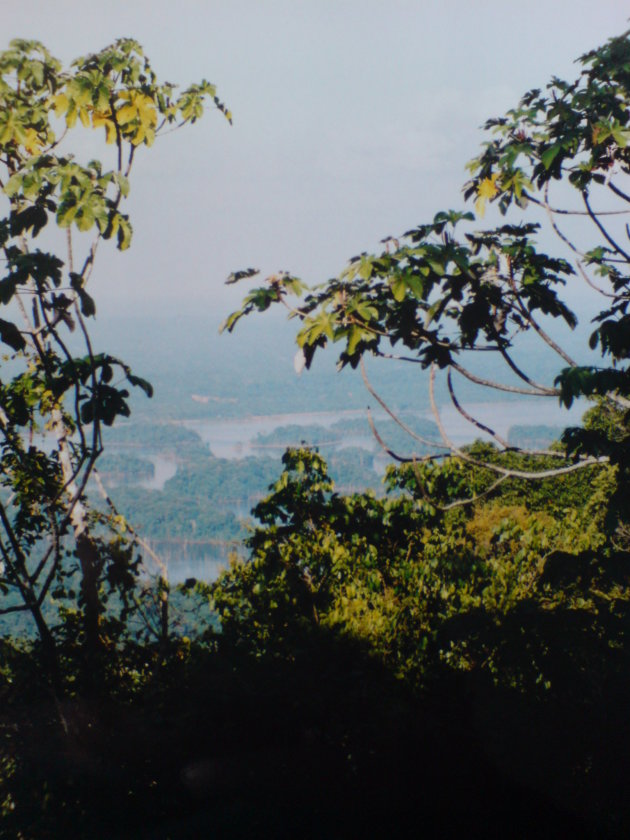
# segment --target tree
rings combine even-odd
[[[122,207],[130,189],[129,178],[137,152],[152,145],[161,132],[196,122],[210,102],[231,121],[230,113],[216,96],[215,86],[204,80],[178,93],[172,84],[160,83],[137,41],[120,39],[99,52],[77,59],[67,71],[38,41],[14,40],[0,56],[0,185],[4,202],[0,231],[5,266],[0,285],[0,301],[7,315],[0,320],[0,340],[13,352],[4,358],[0,395],[0,534],[2,613],[28,611],[36,624],[48,676],[59,690],[59,666],[55,639],[44,609],[49,593],[72,596],[78,582],[78,597],[66,614],[66,626],[74,625],[83,645],[86,679],[93,679],[108,633],[105,611],[107,591],[116,592],[125,615],[128,593],[134,582],[137,562],[124,538],[125,522],[117,515],[105,517],[90,508],[85,492],[102,448],[102,428],[129,414],[129,386],[138,387],[151,397],[152,387],[118,358],[93,352],[88,325],[97,308],[87,286],[101,241],[114,240],[121,251],[131,244],[132,226]],[[83,165],[67,147],[74,128],[103,129],[114,159],[111,169],[95,158]],[[55,251],[37,248],[38,234],[53,227],[57,233]]]
[[[282,478],[256,512],[261,522],[250,541],[250,563],[235,565],[215,583],[213,596],[232,639],[256,655],[301,656],[294,627],[315,636],[312,604],[318,597],[318,624],[356,642],[437,707],[441,742],[452,697],[474,698],[472,712],[453,715],[509,776],[580,815],[584,832],[627,834],[628,812],[618,779],[628,772],[610,761],[624,732],[628,689],[630,425],[630,226],[630,32],[581,57],[582,72],[573,83],[554,78],[545,91],[530,91],[507,116],[486,123],[490,138],[471,165],[464,191],[475,212],[443,212],[397,239],[387,238],[380,253],[357,255],[338,277],[311,290],[290,274],[275,274],[248,295],[223,326],[231,332],[242,317],[281,303],[299,323],[297,367],[309,367],[320,348],[337,343],[340,366],[361,367],[370,394],[403,428],[407,428],[370,385],[363,360],[370,356],[402,359],[430,370],[431,399],[442,439],[432,455],[389,469],[390,492],[383,500],[305,493],[322,480],[322,466],[308,453],[288,453]],[[567,408],[578,396],[594,399],[581,428],[570,428],[549,452],[519,452],[464,410],[455,390],[458,375],[489,388],[558,400]],[[578,322],[572,304],[576,282],[595,288],[602,305],[593,306],[590,348],[600,354],[596,364],[583,365],[558,341],[558,320],[573,329]],[[435,381],[441,372],[455,407],[495,442],[456,447],[436,407]],[[539,339],[558,360],[552,381],[543,381],[517,343],[523,333]],[[470,360],[489,352],[504,362],[510,377],[494,381],[476,372]],[[315,527],[310,534],[285,492],[289,486],[300,503],[305,494],[313,506]],[[559,238],[557,255],[537,243],[546,232]],[[482,228],[489,203],[507,218]],[[254,276],[251,269],[233,274],[228,283]]]
[[[386,238],[381,253],[356,255],[338,277],[311,290],[290,274],[276,274],[245,298],[242,308],[228,316],[223,327],[231,331],[243,316],[281,302],[300,323],[298,364],[310,366],[317,351],[330,343],[340,343],[339,365],[361,366],[368,388],[384,409],[403,425],[369,385],[363,362],[365,355],[401,359],[431,370],[431,400],[442,438],[435,455],[453,454],[474,465],[475,456],[454,445],[440,419],[433,395],[435,376],[442,371],[454,406],[477,427],[491,434],[501,450],[509,449],[506,441],[471,416],[456,397],[454,382],[457,374],[485,387],[558,400],[568,408],[577,397],[599,397],[615,418],[616,434],[611,437],[601,423],[564,432],[564,449],[539,454],[546,462],[524,469],[486,462],[500,481],[509,476],[538,479],[611,461],[625,483],[630,443],[630,313],[630,249],[623,244],[630,236],[626,221],[630,202],[630,38],[628,32],[581,57],[582,72],[573,83],[554,78],[545,91],[531,90],[505,117],[489,120],[485,128],[491,135],[479,156],[469,164],[471,177],[464,187],[465,198],[475,201],[475,212],[438,212],[432,221],[408,231],[400,239]],[[602,355],[600,365],[580,365],[551,335],[544,320],[557,319],[574,328],[578,321],[570,305],[573,286],[578,276],[602,295],[602,307],[593,312],[594,329],[588,343]],[[518,354],[517,338],[526,332],[534,335],[558,357],[557,375],[552,382],[541,382]],[[516,381],[492,381],[475,373],[468,361],[476,353],[490,353],[501,358]],[[541,213],[561,241],[562,255],[548,255],[537,246]],[[496,204],[507,221],[497,226],[476,231],[489,202]],[[258,273],[251,269],[230,276],[230,283]],[[558,466],[550,469],[548,457],[558,458]],[[292,294],[302,298],[295,304],[288,303]]]
[[[248,538],[249,560],[235,560],[211,586],[202,585],[222,623],[221,644],[263,658],[306,659],[325,635],[356,639],[398,676],[420,685],[434,671],[443,668],[490,674],[497,684],[519,680],[533,690],[540,673],[530,659],[512,636],[515,627],[544,625],[548,612],[594,614],[626,618],[630,592],[598,556],[606,541],[602,528],[611,488],[610,467],[593,480],[580,470],[562,479],[548,478],[526,488],[514,479],[504,482],[491,501],[483,498],[494,481],[493,474],[451,456],[441,463],[409,464],[387,472],[387,494],[379,499],[372,492],[338,495],[322,458],[316,451],[288,449],[283,457],[283,472],[253,513],[260,522]],[[470,449],[476,459],[490,461],[497,454],[485,443]],[[504,648],[511,648],[515,660],[504,674],[498,665]],[[472,489],[478,502],[463,506],[458,500]],[[549,645],[561,659],[567,654],[555,640]],[[511,452],[509,459],[522,466],[523,456]],[[567,555],[573,559],[569,567],[562,566]]]

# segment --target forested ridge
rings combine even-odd
[[[433,220],[352,259],[338,277],[312,289],[288,271],[267,277],[224,322],[229,333],[245,318],[280,305],[297,324],[295,371],[307,370],[325,349],[337,351],[339,367],[360,370],[371,406],[366,423],[346,419],[330,426],[285,426],[253,440],[261,452],[289,443],[279,465],[274,457],[220,458],[190,429],[179,423],[129,422],[131,388],[151,397],[153,387],[116,356],[94,350],[90,329],[97,305],[87,289],[98,247],[130,248],[133,230],[124,204],[136,156],[147,153],[160,132],[190,127],[210,108],[231,122],[231,113],[205,79],[181,91],[159,80],[138,42],[125,38],[64,68],[40,43],[15,39],[0,56],[0,185],[3,193],[0,339],[5,353],[0,383],[0,627],[0,835],[8,837],[184,837],[529,836],[626,837],[630,828],[628,703],[630,699],[630,443],[629,303],[630,37],[625,33],[581,58],[577,79],[529,91],[512,111],[486,125],[488,140],[471,166],[463,194],[474,210],[438,212]],[[465,406],[461,381],[503,393],[589,405],[581,423],[556,434],[546,426],[512,429],[507,438]],[[237,542],[229,567],[213,582],[191,577],[176,586],[148,538],[188,538]],[[427,371],[431,421],[391,405],[375,385],[366,358]],[[556,322],[575,328],[571,289],[584,281],[602,295],[593,311],[586,365],[559,344]],[[71,142],[76,125],[104,134],[106,162],[79,163]],[[436,399],[438,387],[481,439],[465,445],[454,440]],[[172,446],[177,469],[160,490],[132,485],[153,476],[150,454]],[[542,342],[558,361],[548,378],[520,348],[523,335]],[[490,353],[506,366],[506,378],[489,379],[473,361]],[[254,505],[248,531],[230,504],[247,498]],[[376,452],[388,461],[383,483],[374,470]],[[368,435],[374,451],[341,444]],[[227,282],[249,282],[256,270],[236,271]],[[554,238],[538,244],[544,226]]]

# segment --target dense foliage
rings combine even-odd
[[[458,669],[487,668],[499,682],[524,681],[530,689],[547,682],[543,669],[535,660],[522,662],[518,676],[500,665],[501,650],[507,642],[499,627],[515,609],[556,610],[614,611],[628,599],[626,580],[615,581],[605,573],[606,562],[615,551],[607,542],[603,523],[614,486],[614,469],[608,467],[591,476],[573,475],[544,482],[527,498],[515,483],[503,485],[488,502],[450,507],[454,500],[482,493],[493,483],[492,475],[452,459],[444,463],[389,470],[389,490],[406,490],[380,499],[371,494],[336,495],[322,457],[308,450],[288,450],[284,458],[285,469],[270,495],[254,511],[261,524],[247,541],[253,555],[247,562],[237,561],[211,588],[213,603],[221,618],[224,636],[256,655],[294,655],[314,628],[324,627],[368,641],[375,653],[397,674],[421,683],[439,662]],[[562,573],[571,576],[569,553],[574,556],[577,579],[589,566],[600,590],[583,597],[593,583],[589,572],[582,588],[554,587],[552,569],[569,564]],[[497,458],[496,454],[481,444],[469,450],[478,457]]]
[[[180,428],[181,462],[153,516],[171,536],[195,521],[214,529],[224,499],[241,492],[245,478],[276,479],[253,511],[258,522],[245,542],[248,559],[236,558],[213,584],[190,579],[172,592],[164,573],[156,584],[137,575],[137,559],[123,517],[91,519],[87,547],[98,555],[98,605],[108,597],[116,609],[97,611],[98,658],[90,657],[86,575],[72,511],[85,503],[85,483],[63,502],[62,451],[73,431],[76,482],[100,453],[100,426],[126,412],[126,393],[110,391],[112,358],[58,358],[57,326],[68,317],[89,318],[92,308],[80,274],[70,274],[71,303],[57,296],[58,261],[23,262],[32,252],[12,251],[11,236],[35,235],[47,213],[127,243],[128,225],[120,213],[122,163],[108,178],[91,166],[90,185],[71,161],[50,163],[49,112],[103,127],[117,149],[151,144],[158,116],[194,121],[210,86],[193,87],[174,103],[128,41],[79,62],[75,75],[63,76],[40,46],[16,42],[3,59],[20,80],[0,89],[33,128],[0,127],[6,161],[18,161],[7,191],[11,205],[5,225],[9,299],[26,282],[41,320],[29,331],[2,320],[1,337],[31,364],[3,388],[6,481],[18,500],[4,500],[6,587],[48,629],[56,666],[38,656],[43,640],[3,637],[0,667],[0,831],[23,838],[70,836],[188,837],[205,835],[315,837],[519,834],[523,836],[627,836],[630,675],[630,520],[628,516],[628,278],[623,236],[592,203],[600,189],[627,203],[629,92],[630,40],[626,34],[581,59],[584,69],[575,84],[553,79],[547,93],[531,91],[508,117],[488,123],[494,135],[472,166],[467,192],[480,219],[489,200],[507,214],[543,208],[557,230],[559,211],[549,198],[548,186],[561,181],[578,196],[600,242],[557,257],[536,250],[537,225],[517,219],[489,230],[473,231],[471,213],[441,213],[376,254],[356,257],[340,277],[309,293],[290,274],[273,275],[226,323],[230,329],[249,312],[284,302],[300,323],[298,368],[328,343],[341,342],[340,365],[362,366],[364,354],[389,355],[401,344],[410,363],[444,372],[456,409],[453,372],[510,391],[559,398],[568,406],[577,396],[597,397],[579,429],[568,430],[547,448],[523,452],[484,427],[493,442],[453,445],[436,408],[435,427],[413,429],[365,382],[390,421],[412,440],[409,455],[391,450],[400,465],[387,469],[385,492],[337,492],[324,458],[313,448],[288,448],[279,477],[271,459],[245,459],[237,466],[214,456]],[[602,366],[580,366],[552,339],[542,318],[576,321],[561,293],[564,282],[594,269],[608,286],[590,343],[602,353]],[[56,625],[22,589],[50,559],[34,551],[55,520],[75,535],[54,563]],[[541,384],[517,356],[519,333],[534,333],[564,360],[554,383]],[[487,383],[462,361],[478,351],[502,357],[518,381]],[[55,410],[65,430],[52,454],[27,444],[24,433]],[[111,438],[134,446],[135,431],[124,427]],[[38,105],[23,111],[21,78]],[[147,446],[160,446],[169,431],[157,428]],[[53,349],[32,356],[41,334]],[[130,384],[145,385],[122,365]],[[287,296],[306,293],[295,308]]]
[[[363,357],[396,358],[431,370],[430,396],[442,440],[430,456],[393,454],[404,466],[389,473],[390,487],[405,491],[402,496],[335,495],[321,458],[303,451],[287,452],[284,474],[256,512],[262,523],[250,539],[251,560],[236,564],[212,587],[211,598],[221,618],[225,641],[257,658],[299,661],[323,632],[360,641],[375,659],[422,696],[441,695],[446,673],[460,675],[468,691],[490,686],[500,694],[499,733],[484,733],[506,770],[575,811],[589,812],[601,831],[622,830],[628,819],[618,778],[627,779],[627,763],[615,749],[615,738],[628,743],[622,708],[628,700],[629,490],[630,391],[628,384],[629,231],[626,222],[629,201],[630,39],[626,34],[581,58],[582,73],[574,83],[553,79],[546,91],[531,90],[507,116],[486,123],[492,137],[471,165],[464,196],[475,199],[475,212],[449,211],[385,244],[381,253],[355,256],[340,276],[311,290],[289,273],[275,274],[252,292],[224,324],[230,332],[244,316],[281,303],[300,324],[296,365],[309,367],[320,349],[339,343],[339,366],[361,367],[369,393],[403,430],[407,426],[370,385]],[[530,439],[531,451],[519,450],[465,410],[456,393],[456,376],[508,393],[559,399],[568,408],[577,397],[599,398],[580,428],[567,428],[558,444]],[[579,277],[600,294],[601,308],[595,308],[589,348],[600,353],[600,362],[582,365],[560,344],[554,320],[573,330],[572,288]],[[496,443],[459,447],[452,440],[435,402],[435,381],[442,371],[455,409]],[[520,351],[522,336],[532,334],[558,357],[554,380],[545,383]],[[508,376],[493,381],[476,371],[471,357],[490,353],[504,360]],[[546,254],[537,246],[541,215],[558,237],[560,255]],[[489,202],[495,202],[506,221],[492,228],[477,230]],[[537,704],[531,732],[512,716],[526,714],[527,704]],[[228,283],[247,279],[257,273],[251,269],[233,274]],[[534,781],[532,767],[554,768]]]

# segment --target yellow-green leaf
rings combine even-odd
[[[487,201],[495,197],[500,191],[497,185],[497,180],[499,176],[499,173],[495,173],[490,177],[482,180],[477,189],[477,199],[475,204],[475,208],[479,216],[483,217],[485,213],[485,206]]]

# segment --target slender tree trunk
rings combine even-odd
[[[85,635],[84,677],[87,690],[93,688],[101,666],[101,655],[103,647],[99,626],[101,607],[99,589],[100,556],[97,544],[89,532],[88,512],[81,499],[77,497],[79,491],[67,438],[68,433],[60,408],[52,411],[52,428],[57,440],[57,446],[67,495],[72,505],[70,519],[75,539],[76,553],[81,567],[81,592],[83,604],[83,624]]]
[[[42,664],[45,672],[48,676],[51,688],[56,698],[62,697],[63,691],[61,676],[59,658],[57,647],[49,627],[43,616],[39,605],[35,603],[29,607],[32,616],[35,622],[40,639],[42,656]]]
[[[98,584],[100,559],[97,545],[89,534],[81,533],[76,540],[76,552],[81,568],[81,592],[83,604],[83,622],[85,634],[85,675],[88,686],[92,686],[100,668],[100,660],[103,647],[99,625],[101,608]]]
[[[169,589],[168,582],[165,577],[159,577],[159,584],[160,616],[160,641],[164,646],[168,642],[169,634]]]

